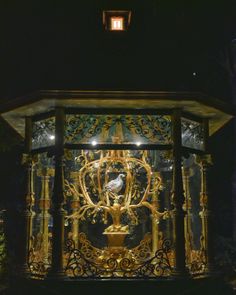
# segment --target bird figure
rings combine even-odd
[[[123,186],[124,182],[123,183],[123,178],[125,178],[125,175],[123,174],[119,174],[117,178],[108,182],[105,186],[104,188],[108,191],[116,194],[120,192]]]

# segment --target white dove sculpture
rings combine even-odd
[[[105,186],[105,190],[109,191],[116,194],[120,192],[122,188],[124,183],[122,178],[125,178],[125,175],[123,174],[119,174],[117,178],[108,182]]]

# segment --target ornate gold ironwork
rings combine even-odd
[[[213,256],[214,249],[212,233],[212,211],[211,213],[212,200],[210,197],[208,190],[208,173],[209,167],[213,164],[211,154],[205,154],[205,155],[197,157],[197,163],[199,164],[201,173],[201,184],[200,201],[200,205],[202,209],[199,214],[201,218],[202,226],[201,244],[201,248],[202,256],[204,260],[204,271],[210,273],[214,268],[214,254]]]
[[[191,221],[192,213],[192,203],[190,191],[190,179],[193,175],[193,170],[189,167],[185,166],[182,168],[183,176],[183,180],[185,200],[184,207],[186,211],[185,222],[185,227],[186,249],[186,259],[187,265],[192,275],[196,275],[203,274],[206,269],[206,258],[205,243],[205,239],[204,226],[200,238],[200,249],[194,249],[193,235],[192,226],[192,219]],[[203,195],[205,195],[205,180],[201,177],[200,205],[204,208],[204,199]],[[211,159],[206,154],[202,157],[197,156],[195,157],[197,164],[201,164],[203,159],[204,162],[210,163]],[[203,224],[202,217],[202,211],[198,214],[200,215],[202,224]]]
[[[201,249],[199,250],[191,250],[190,255],[190,260],[191,262],[189,266],[190,270],[191,273],[195,275],[199,274],[203,274],[206,269],[206,263],[205,254],[203,250]]]
[[[193,247],[193,237],[191,220],[192,216],[191,210],[192,208],[192,204],[190,190],[190,181],[189,179],[191,175],[191,169],[188,167],[182,167],[183,183],[184,189],[184,193],[185,201],[183,207],[186,213],[185,218],[185,234],[186,260],[188,265],[191,264],[192,258],[191,254]]]
[[[76,249],[78,246],[79,225],[79,219],[77,218],[73,218],[72,221],[72,238],[75,244]],[[77,212],[79,210],[80,206],[80,200],[78,196],[79,195],[74,194],[73,193],[71,203],[70,201],[72,212],[73,214]],[[78,172],[71,172],[70,174],[72,181],[72,182],[75,187],[77,191],[78,189],[78,184],[77,180],[78,176]]]
[[[45,249],[44,234],[40,232],[39,232],[35,238],[35,236],[31,236],[31,246],[32,246],[29,252],[29,259],[28,266],[29,264],[29,269],[33,276],[38,277],[44,277],[47,273],[51,266],[51,235],[52,234],[48,233],[47,256],[45,256]]]
[[[71,233],[72,241],[68,241],[68,260],[66,268],[73,272],[72,261],[75,261],[77,255],[94,269],[97,276],[106,276],[107,271],[110,276],[124,276],[128,272],[130,276],[134,276],[135,271],[148,260],[152,260],[153,265],[152,276],[160,272],[160,264],[165,262],[160,262],[160,254],[156,255],[159,245],[165,245],[158,239],[163,235],[160,235],[158,226],[160,218],[169,218],[169,211],[160,212],[158,204],[159,193],[163,187],[161,178],[159,172],[152,172],[149,162],[147,151],[136,151],[135,157],[132,151],[119,150],[99,151],[81,151],[81,153],[76,159],[81,169],[70,175],[72,182],[65,180],[66,193],[68,197],[72,197],[72,204],[76,204],[72,209],[72,213],[66,216],[67,221],[71,224]],[[152,234],[147,235],[139,245],[132,249],[128,249],[125,245],[124,241],[126,236],[130,234],[130,225],[127,219],[128,218],[133,226],[138,225],[140,221],[137,210],[145,207],[151,211],[152,225]],[[78,221],[90,220],[92,224],[101,221],[106,224],[112,220],[111,224],[107,226],[103,232],[107,239],[107,247],[100,249],[94,247],[85,237],[81,232],[77,241],[78,229]],[[119,136],[112,137],[113,143],[120,143],[121,140]],[[79,271],[77,266],[75,276],[80,276]],[[91,271],[84,276],[93,276],[92,269]],[[147,266],[146,271],[151,269]],[[124,221],[123,215],[126,219],[125,224]],[[165,265],[170,265],[169,261]]]
[[[37,161],[37,157],[34,157],[30,154],[23,154],[22,160],[22,164],[24,167],[25,172],[25,193],[23,214],[24,224],[23,238],[24,242],[24,247],[25,247],[22,255],[23,259],[22,271],[26,274],[29,272],[28,264],[29,258],[29,253],[31,246],[31,240],[30,238],[32,234],[33,226],[33,219],[34,213],[33,208],[35,203],[34,180],[34,174],[35,162]]]
[[[129,225],[123,225],[121,222],[122,215],[127,215],[130,219],[132,224],[138,225],[139,221],[136,211],[138,208],[145,207],[151,211],[154,222],[158,223],[160,218],[167,218],[169,214],[167,211],[163,212],[159,212],[157,207],[155,201],[150,202],[149,198],[156,199],[161,188],[162,184],[159,174],[152,174],[151,168],[146,159],[146,152],[141,152],[141,159],[132,157],[129,151],[112,150],[105,153],[102,151],[98,151],[101,159],[89,161],[89,157],[83,151],[79,158],[84,163],[78,174],[79,187],[65,179],[65,185],[67,189],[67,194],[75,197],[81,200],[82,205],[79,207],[71,214],[67,216],[67,220],[84,220],[88,217],[92,217],[92,223],[96,222],[96,218],[98,214],[102,214],[102,222],[107,223],[108,213],[112,219],[112,224],[105,229],[103,234],[107,236],[109,250],[111,254],[125,252],[124,239],[129,233]],[[114,180],[109,180],[109,173],[119,176]],[[137,176],[141,169],[143,178],[141,183]],[[120,140],[116,136],[113,141]],[[142,188],[143,184],[145,184],[146,188]]]
[[[154,256],[152,255],[151,242],[151,236],[147,235],[137,248],[126,250],[126,252],[119,256],[113,255],[112,257],[107,249],[102,250],[94,247],[91,244],[86,238],[85,234],[81,233],[80,236],[80,249],[76,249],[73,240],[67,240],[66,245],[67,265],[66,263],[65,270],[68,276],[81,278],[96,277],[107,277],[111,278],[122,277],[133,277],[137,278],[142,277],[152,277],[167,276],[171,274],[171,244],[169,240],[163,240],[161,248],[157,250]]]
[[[48,225],[50,217],[49,211],[50,207],[50,200],[49,185],[50,177],[54,176],[54,169],[50,168],[43,168],[37,170],[37,174],[41,179],[41,196],[39,202],[39,207],[41,211],[39,216],[40,220],[40,233],[42,237],[42,244],[41,246],[43,254],[43,260],[47,265],[48,261],[48,254],[49,242],[48,238],[49,234],[48,229]]]

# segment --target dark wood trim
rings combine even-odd
[[[134,144],[98,144],[94,146],[90,144],[65,144],[64,147],[68,149],[88,150],[169,150],[173,148],[171,144],[167,145],[149,144],[143,144],[139,146],[138,146]]]
[[[25,120],[25,152],[26,154],[30,154],[32,149],[32,121],[31,117],[26,117]]]
[[[181,117],[189,120],[194,121],[201,124],[203,123],[203,119],[205,118],[199,117],[191,113],[184,111],[183,110],[182,115]]]
[[[54,155],[55,153],[55,145],[51,146],[45,147],[34,149],[32,150],[32,154],[39,154],[47,152],[49,154]]]
[[[203,150],[199,150],[195,149],[182,146],[182,154],[191,153],[189,154],[204,155],[205,153],[205,151]]]
[[[51,111],[39,114],[32,116],[32,121],[34,122],[39,121],[53,117],[55,117],[55,110],[51,110]]]
[[[225,112],[226,113],[234,116],[236,114],[236,110],[234,105],[224,102],[219,99],[209,96],[199,92],[191,92],[157,91],[128,91],[92,90],[41,90],[25,96],[10,100],[5,102],[0,105],[0,113],[4,113],[22,106],[29,104],[34,103],[40,100],[46,99],[48,100],[55,99],[59,100],[64,99],[78,99],[76,100],[85,99],[99,99],[108,100],[112,99],[127,100],[127,98],[135,100],[145,99],[146,100],[152,99],[161,100],[174,100],[178,101],[181,100],[192,101],[194,100],[208,106],[214,107]]]
[[[174,143],[173,150],[173,171],[172,194],[172,200],[174,207],[172,212],[173,220],[173,234],[175,257],[174,259],[175,263],[173,274],[178,277],[183,277],[187,275],[186,265],[185,264],[186,260],[185,245],[185,239],[184,220],[185,214],[183,210],[184,198],[183,184],[182,175],[182,156],[181,133],[181,119],[182,113],[180,109],[176,109],[173,114],[172,120],[173,122],[172,126],[173,130],[173,139]]]
[[[52,197],[52,214],[53,220],[52,243],[52,267],[48,276],[57,279],[61,279],[64,275],[63,257],[64,253],[64,230],[65,210],[63,209],[64,199],[64,171],[63,167],[64,145],[64,126],[65,116],[63,108],[56,108],[56,123],[55,142],[56,140],[55,149],[55,170],[54,185]]]
[[[205,153],[208,153],[209,151],[209,121],[207,118],[203,120],[203,130],[204,134],[203,137],[204,135],[203,141],[204,139],[204,149]]]
[[[150,109],[137,109],[121,108],[117,109],[111,108],[97,108],[93,107],[95,108],[68,108],[66,109],[66,113],[67,115],[72,114],[82,114],[87,115],[85,114],[104,115],[171,115],[173,110],[169,109],[154,109],[156,108]]]

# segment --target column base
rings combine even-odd
[[[221,275],[221,272],[218,270],[217,270],[215,265],[213,264],[208,264],[208,266],[207,264],[204,272],[204,276],[209,277],[216,277]]]
[[[25,264],[19,268],[19,277],[25,278],[27,279],[31,277],[31,275],[32,275],[30,270],[28,264]]]
[[[187,268],[186,268],[182,270],[174,269],[173,269],[172,273],[172,277],[176,279],[186,279],[191,278],[190,274]]]
[[[62,271],[56,270],[58,271],[50,270],[46,278],[48,280],[52,280],[56,281],[59,280],[57,281],[66,280],[68,278],[63,270]]]

